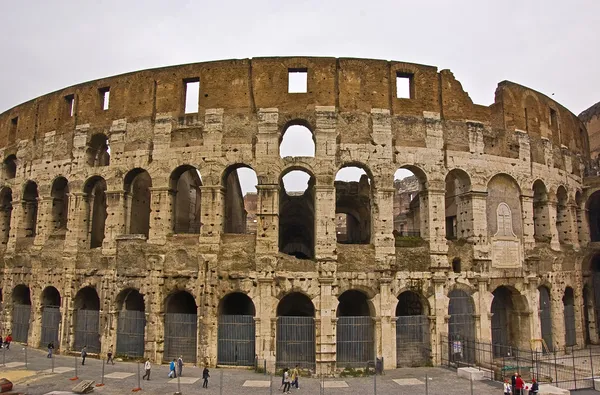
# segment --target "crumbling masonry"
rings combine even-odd
[[[2,334],[39,347],[54,339],[61,352],[87,346],[90,352],[106,353],[113,345],[117,354],[148,357],[159,363],[182,353],[188,362],[229,365],[253,365],[256,357],[270,368],[298,363],[323,374],[383,357],[386,367],[438,363],[449,356],[442,351],[441,339],[479,340],[529,349],[531,339],[543,338],[552,350],[598,342],[598,242],[600,238],[600,182],[584,179],[589,161],[589,142],[584,124],[564,107],[540,93],[508,81],[499,83],[492,106],[475,105],[450,71],[422,65],[374,60],[322,58],[263,58],[192,64],[135,72],[76,85],[26,102],[0,114],[0,156],[3,160],[0,196]],[[281,138],[292,124],[309,128],[316,149],[314,157],[279,157]],[[309,188],[302,194],[285,193],[281,179],[293,169],[310,174]],[[247,209],[235,170],[241,166],[253,168],[258,178],[257,193],[246,198]],[[367,175],[354,184],[335,181],[336,172],[346,166],[360,167]],[[409,169],[415,177],[400,198],[393,177],[398,168]],[[289,93],[288,78],[293,72],[306,74],[306,93]],[[187,88],[199,82],[197,111],[185,111]],[[408,83],[409,95],[397,95],[399,82]],[[347,221],[341,228],[338,215],[346,215]]]

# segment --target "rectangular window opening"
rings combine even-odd
[[[555,109],[550,108],[550,125],[553,126],[557,126],[557,113]]]
[[[102,110],[107,110],[109,109],[110,95],[110,89],[111,88],[107,87],[106,88],[102,88],[99,90],[102,106]]]
[[[288,69],[288,93],[307,93],[307,69]]]
[[[14,142],[16,138],[18,123],[18,117],[15,117],[11,119],[9,134],[8,138],[10,143]]]
[[[188,79],[184,80],[185,88],[185,114],[196,113],[198,112],[199,100],[199,96],[200,84],[199,79]]]
[[[405,73],[397,73],[396,78],[396,98],[410,99],[414,97],[413,90],[413,75]]]
[[[73,95],[69,95],[64,97],[67,104],[68,115],[69,117],[73,117],[75,110],[75,96]]]

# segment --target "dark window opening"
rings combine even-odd
[[[250,201],[251,198],[247,198],[248,193],[252,193],[256,196],[256,187],[258,180],[255,172],[251,168],[243,166],[235,167],[226,170],[223,184],[225,191],[225,203],[224,232],[238,234],[251,233],[255,233],[256,229],[256,206],[252,211],[252,205],[246,206]]]
[[[53,231],[65,230],[67,228],[68,208],[68,195],[69,191],[67,178],[59,177],[54,181],[51,192],[52,202],[52,215]]]
[[[172,202],[172,220],[173,232],[179,234],[199,234],[201,227],[201,189],[202,183],[200,175],[197,169],[192,166],[186,165],[179,167],[173,171],[170,182],[172,192],[171,196]]]
[[[14,179],[16,176],[17,165],[16,160],[16,156],[14,155],[9,155],[4,161],[4,173],[5,179]]]
[[[550,108],[550,126],[556,127],[558,124],[557,115],[557,111],[552,108]]]
[[[12,208],[12,189],[5,187],[0,190],[0,242],[2,245],[6,245],[9,239],[11,220]]]
[[[109,109],[110,95],[110,87],[107,87],[99,89],[100,98],[102,109],[104,111]]]
[[[252,301],[246,294],[239,292],[235,292],[225,296],[220,302],[219,307],[219,315],[244,315],[255,316],[255,309],[254,305]]]
[[[461,259],[459,258],[454,258],[452,261],[452,271],[455,273],[461,273]]]
[[[340,243],[351,244],[369,244],[371,237],[371,207],[372,191],[371,180],[365,171],[361,168],[352,166],[343,168],[338,171],[334,184],[336,192],[336,229],[340,229],[340,233],[337,233],[337,241]]]
[[[457,216],[448,216],[450,217],[446,217],[446,239],[451,240],[453,240],[457,239]]]
[[[199,105],[200,83],[199,78],[189,79],[184,80],[184,95],[185,99],[184,104],[184,108],[185,114],[197,113]]]
[[[105,223],[107,216],[106,184],[105,180],[100,177],[94,177],[87,182],[84,188],[87,219],[87,230],[90,248],[97,248],[102,246],[105,234]]]
[[[38,202],[38,188],[36,183],[30,180],[26,185],[24,191],[22,202],[24,223],[23,221],[23,237],[35,237],[36,233]]]
[[[66,107],[66,113],[69,117],[73,117],[75,112],[75,96],[73,95],[67,95],[66,97],[65,95]]]
[[[294,68],[292,69],[288,69],[288,93],[307,93],[307,68]]]
[[[410,99],[414,98],[414,75],[409,73],[404,73],[398,72],[396,76],[396,97],[399,98]]]
[[[315,225],[314,210],[314,178],[303,171],[295,170],[288,173],[281,178],[280,198],[279,207],[279,251],[289,255],[294,256],[299,259],[312,259],[314,256],[314,229]]]
[[[401,168],[396,171],[394,175],[394,198],[393,205],[394,237],[420,237],[420,202],[421,198],[420,193],[423,187],[422,182],[413,172],[407,169]]]
[[[110,149],[107,136],[104,134],[101,133],[92,135],[88,146],[86,151],[87,161],[88,165],[96,167],[104,166],[108,166],[110,163]]]
[[[127,209],[128,221],[126,221],[126,234],[141,234],[148,238],[150,225],[150,215],[151,209],[150,205],[152,181],[148,172],[139,168],[130,171],[126,176],[124,181],[125,199]]]
[[[15,117],[11,119],[10,128],[8,138],[8,142],[10,143],[14,143],[16,139],[18,124],[18,117]]]

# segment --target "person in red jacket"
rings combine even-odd
[[[6,349],[9,349],[10,345],[11,341],[12,343],[12,337],[10,333],[7,337],[6,335],[5,344],[4,342]]]
[[[523,393],[524,383],[522,379],[520,374],[517,374],[517,376],[515,384],[515,395],[522,395]]]

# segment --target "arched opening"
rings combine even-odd
[[[306,295],[298,292],[293,292],[283,297],[280,301],[277,307],[276,361],[277,368],[291,367],[297,365],[302,368],[312,369],[315,368],[315,321],[314,323],[315,309],[313,303]]]
[[[551,235],[549,223],[549,218],[548,195],[546,185],[540,180],[536,180],[533,185],[534,229],[534,237],[536,241],[545,242],[549,242],[551,238]]]
[[[20,284],[13,289],[12,296],[13,309],[12,310],[12,336],[14,341],[18,342],[27,343],[30,324],[31,305],[30,290],[26,285]]]
[[[396,341],[397,367],[407,367],[430,366],[431,362],[431,355],[430,332],[428,313],[428,307],[420,295],[412,291],[405,291],[398,296],[398,303],[396,309]]]
[[[10,234],[10,230],[12,210],[12,191],[9,187],[5,187],[0,190],[0,243],[5,246],[8,242]]]
[[[246,294],[239,292],[235,292],[227,295],[220,301],[219,307],[217,363],[223,365],[246,366],[253,366],[255,362],[255,327],[256,325],[254,321],[255,309],[253,302]]]
[[[461,273],[461,260],[459,257],[455,257],[452,261],[451,265],[452,267],[452,271],[455,273]]]
[[[38,204],[38,188],[36,183],[32,181],[28,181],[25,186],[23,193],[22,203],[23,211],[23,237],[35,237],[36,233]]]
[[[53,227],[52,232],[56,233],[67,228],[68,208],[68,198],[69,188],[67,179],[63,177],[59,177],[54,180],[51,191],[52,205],[52,221]]]
[[[312,259],[314,256],[314,230],[315,226],[314,209],[314,178],[304,171],[298,170],[293,170],[281,176],[280,187],[279,218],[279,251],[286,254],[293,256],[299,259]]]
[[[469,220],[472,218],[471,209],[471,195],[470,197],[471,183],[468,174],[462,170],[454,169],[447,174],[445,181],[445,209],[446,231],[446,239],[451,240],[469,237],[472,230],[472,225]]]
[[[337,172],[334,183],[336,192],[336,215],[341,220],[336,224],[337,242],[347,244],[369,244],[371,240],[372,226],[372,215],[371,210],[372,202],[372,181],[364,169],[356,166],[347,166],[342,168]]]
[[[493,352],[495,357],[500,357],[512,355],[512,348],[528,347],[530,338],[529,333],[529,323],[526,302],[523,296],[513,288],[505,286],[500,286],[494,290],[491,308],[492,318],[491,320]]]
[[[124,182],[126,213],[128,214],[126,224],[126,234],[139,234],[149,237],[150,217],[151,208],[150,205],[152,181],[148,172],[139,168],[131,170],[125,177]]]
[[[564,322],[565,328],[565,346],[575,346],[577,343],[576,334],[575,305],[575,301],[573,288],[569,287],[566,287],[562,301],[563,303]]]
[[[464,366],[464,364],[470,364],[475,362],[475,326],[474,315],[475,311],[473,301],[470,295],[462,290],[457,289],[450,291],[449,296],[449,301],[448,311],[449,319],[448,323],[449,345],[448,352],[451,363],[457,366]]]
[[[129,288],[120,292],[116,299],[116,303],[118,311],[117,336],[116,354],[121,356],[134,357],[144,357],[144,340],[145,328],[146,322],[144,296],[136,289]]]
[[[90,244],[90,248],[94,248],[101,247],[105,236],[105,223],[107,216],[106,183],[103,178],[96,176],[88,180],[84,187],[84,199],[86,207],[87,219],[86,223],[87,227],[87,236]]]
[[[368,298],[363,292],[355,290],[347,290],[338,297],[339,302],[337,310],[336,349],[336,359],[338,368],[353,367],[364,367],[368,361],[375,361],[374,338],[374,325]]]
[[[558,233],[559,242],[562,244],[569,243],[571,242],[570,231],[570,214],[568,204],[568,197],[566,189],[561,185],[557,190],[557,204],[556,221],[556,225]]]
[[[199,171],[194,166],[184,165],[175,169],[171,175],[170,180],[172,195],[172,220],[173,232],[179,234],[199,234],[201,226],[201,189],[202,183]]]
[[[231,233],[239,234],[250,233],[255,233],[256,229],[256,204],[252,205],[251,201],[256,202],[256,187],[258,180],[256,173],[250,167],[243,165],[235,165],[230,167],[225,171],[223,179],[223,185],[225,190],[224,219],[224,233]],[[255,195],[252,198],[249,194]],[[254,210],[251,209],[254,205]]]
[[[110,150],[107,136],[102,133],[92,135],[86,151],[86,159],[88,165],[97,167],[100,166],[108,166],[110,162]]]
[[[588,217],[590,236],[590,241],[595,242],[600,241],[600,190],[595,192],[591,195],[587,201]]]
[[[100,331],[100,301],[96,289],[92,287],[84,287],[78,291],[74,299],[75,336],[74,343],[74,350],[81,350],[85,345],[89,353],[99,353],[101,348]]]
[[[541,331],[542,338],[548,347],[549,351],[553,351],[552,323],[551,302],[549,289],[544,286],[538,287],[539,295],[539,317],[540,321]]]
[[[61,321],[61,314],[60,309],[61,303],[61,299],[59,291],[55,287],[49,286],[43,290],[41,299],[42,307],[41,337],[40,342],[41,348],[54,341],[55,348],[59,346],[59,329]]]
[[[399,168],[394,175],[394,200],[393,204],[394,234],[396,239],[404,237],[421,237],[421,222],[427,218],[421,218],[421,207],[425,207],[426,197],[424,195],[426,181],[423,172],[417,172],[419,176],[410,168]]]
[[[305,125],[292,123],[285,130],[282,136],[280,144],[280,158],[289,157],[315,157],[315,143],[313,134]]]
[[[16,176],[17,162],[17,159],[15,155],[8,155],[10,156],[6,157],[3,163],[3,170],[5,180],[14,179]]]
[[[179,291],[168,296],[165,302],[164,353],[163,360],[168,361],[182,356],[185,361],[195,363],[197,359],[197,306],[194,298],[188,291]]]

